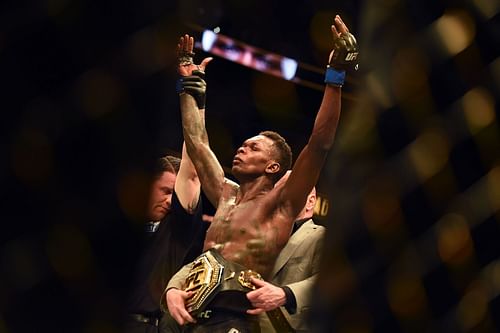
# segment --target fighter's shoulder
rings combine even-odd
[[[227,178],[224,178],[223,187],[223,191],[236,191],[238,190],[240,186],[235,182]]]
[[[285,205],[288,203],[282,199],[283,186],[281,184],[280,186],[276,186],[271,190],[269,191],[265,197],[265,200],[270,203],[271,203],[274,208],[283,208],[283,205]]]

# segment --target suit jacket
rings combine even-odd
[[[315,281],[319,269],[323,237],[326,229],[322,226],[314,224],[313,220],[309,219],[294,233],[280,253],[271,274],[271,282],[279,287],[287,286],[291,289],[295,296],[297,305],[295,314],[289,314],[287,310],[283,307],[281,308],[291,325],[298,331],[308,332],[305,320],[310,307],[310,297],[311,289]],[[262,333],[274,333],[275,331],[266,314],[260,314],[260,322]]]

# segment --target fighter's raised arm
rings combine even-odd
[[[180,96],[180,107],[182,116],[183,132],[187,151],[195,167],[203,189],[207,197],[214,206],[217,207],[225,179],[223,170],[219,162],[210,147],[206,130],[204,117],[206,86],[204,79],[206,65],[213,59],[211,58],[205,58],[200,65],[193,64],[193,54],[194,39],[187,34],[181,38],[177,47],[179,64],[178,71],[181,76],[179,80],[178,89]]]
[[[344,83],[345,69],[356,68],[358,51],[357,42],[338,14],[331,28],[333,35],[333,46],[326,72],[325,81],[326,85],[322,102],[316,117],[312,132],[308,142],[297,158],[292,169],[292,173],[284,186],[280,196],[280,201],[286,213],[294,216],[301,211],[308,194],[317,182],[328,152],[333,144],[341,110],[341,87]]]

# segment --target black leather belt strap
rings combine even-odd
[[[280,307],[277,308],[266,312],[266,313],[276,332],[283,333],[294,333],[296,332],[294,328],[292,327],[283,313]]]
[[[157,317],[152,317],[141,314],[139,314],[133,313],[135,314],[130,314],[130,317],[136,321],[138,322],[145,323],[158,327],[159,323],[159,318]]]

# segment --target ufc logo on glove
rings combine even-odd
[[[358,52],[351,52],[353,53],[348,53],[345,58],[345,61],[352,61],[356,59],[358,55]]]

